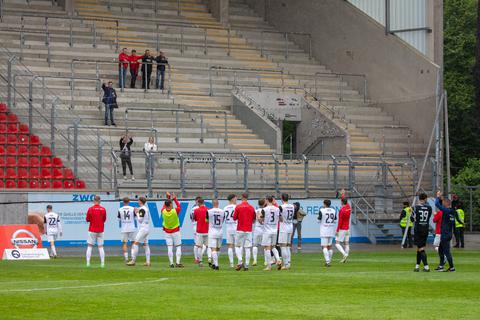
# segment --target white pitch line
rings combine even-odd
[[[76,289],[93,288],[106,287],[121,286],[135,284],[145,284],[161,282],[168,280],[168,278],[161,278],[157,279],[146,281],[124,282],[112,283],[93,285],[73,286],[42,288],[20,289],[16,289],[0,290],[0,293],[23,292],[49,291],[52,291],[68,289]]]

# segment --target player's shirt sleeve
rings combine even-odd
[[[322,211],[320,210],[318,214],[318,218],[317,218],[320,222],[322,219]]]
[[[89,222],[90,222],[91,218],[90,215],[91,217],[91,210],[89,209],[87,210],[86,221]]]
[[[121,214],[119,209],[117,215],[118,220],[122,219],[121,218]]]
[[[47,221],[45,215],[44,218],[44,224],[47,224]]]
[[[233,220],[236,221],[238,220],[238,209],[237,211],[238,206],[234,209]]]
[[[106,210],[104,208],[102,213],[103,217],[103,222],[106,222],[106,218],[107,218],[106,214]]]
[[[178,198],[175,198],[173,199],[175,204],[175,209],[177,210],[175,210],[177,213],[177,215],[180,211],[181,206],[178,200],[176,199]]]

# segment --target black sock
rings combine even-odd
[[[427,255],[425,251],[421,251],[421,255],[422,261],[424,266],[427,266],[427,264],[428,266]]]
[[[420,265],[421,261],[421,255],[419,251],[417,251],[417,258],[416,262],[417,260],[416,264],[419,265]]]

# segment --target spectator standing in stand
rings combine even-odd
[[[135,179],[133,174],[133,170],[131,160],[131,146],[133,143],[133,138],[131,137],[127,134],[124,135],[124,136],[120,138],[119,144],[121,152],[120,155],[121,160],[124,179],[125,180],[127,179],[126,174],[126,166],[128,165],[131,176],[132,181],[136,180]]]
[[[108,124],[108,120],[110,117],[110,121],[111,125],[115,126],[116,125],[114,121],[113,110],[117,108],[118,108],[117,101],[117,95],[115,90],[113,87],[113,82],[109,80],[108,85],[108,86],[104,83],[102,84],[102,88],[104,92],[104,95],[102,101],[105,105],[105,123],[106,127]]]
[[[168,64],[168,59],[167,59],[162,51],[160,51],[158,56],[155,59],[155,60],[157,64],[156,83],[156,89],[164,90],[165,71]]]
[[[142,70],[142,89],[146,90],[150,89],[151,75],[153,66],[154,58],[150,53],[150,50],[147,49],[141,59],[142,63],[141,72]]]
[[[120,88],[124,88],[126,83],[127,72],[129,63],[129,57],[127,53],[127,48],[123,48],[121,52],[118,57],[119,65],[119,86]]]
[[[149,137],[148,142],[145,143],[144,147],[144,151],[147,155],[145,161],[145,169],[147,177],[149,177],[148,176],[149,171],[153,178],[155,166],[155,153],[157,150],[157,144],[156,146],[154,137]],[[152,165],[152,167],[150,167],[150,162]],[[151,163],[150,160],[150,156],[151,158]]]
[[[136,81],[138,76],[138,72],[140,63],[138,61],[142,59],[142,56],[138,56],[136,53],[136,50],[132,50],[130,57],[129,55],[130,68],[131,80],[130,87],[135,89],[136,85]]]

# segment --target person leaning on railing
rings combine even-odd
[[[142,68],[141,66],[142,74],[142,89],[150,89],[151,75],[153,67],[154,57],[150,54],[150,50],[147,49],[142,57]]]
[[[164,90],[165,70],[168,63],[168,59],[167,59],[162,51],[160,51],[158,56],[155,59],[155,60],[157,64],[156,83],[156,89]]]
[[[142,59],[142,56],[140,56],[136,55],[136,50],[131,50],[131,54],[128,58],[130,65],[131,82],[130,87],[135,89],[136,85],[136,80],[138,76],[139,67],[140,63],[138,61]]]
[[[118,57],[119,64],[119,86],[120,88],[124,88],[125,86],[129,61],[129,57],[127,53],[127,48],[123,48],[121,52]]]
[[[127,179],[126,174],[126,166],[128,165],[131,176],[132,181],[136,180],[135,179],[133,174],[133,170],[131,160],[131,146],[133,143],[133,138],[131,137],[127,134],[126,134],[120,138],[119,144],[121,152],[120,155],[121,160],[124,179],[125,180]]]
[[[117,95],[115,90],[113,87],[113,82],[109,80],[108,85],[108,86],[104,83],[102,84],[102,88],[104,92],[104,95],[102,101],[105,105],[105,124],[107,127],[108,123],[108,119],[110,118],[111,125],[115,126],[116,125],[114,121],[113,110],[118,107],[117,102]]]
[[[145,166],[146,176],[148,177],[150,171],[151,176],[155,175],[154,174],[155,165],[155,156],[154,152],[158,151],[157,150],[157,144],[156,146],[154,137],[149,137],[148,141],[145,143],[144,147],[144,151],[146,154],[145,162]],[[150,164],[152,164],[151,168]]]

